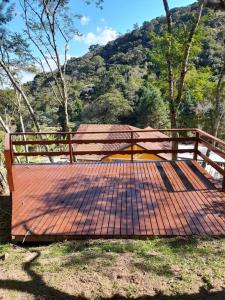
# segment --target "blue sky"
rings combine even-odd
[[[69,55],[72,57],[77,57],[81,56],[87,52],[90,45],[98,43],[104,45],[109,41],[115,39],[119,34],[123,34],[132,29],[134,24],[137,23],[140,27],[144,21],[149,21],[154,18],[164,15],[163,0],[104,0],[103,9],[96,8],[93,0],[93,3],[89,5],[85,4],[85,0],[70,0],[70,6],[72,14],[78,14],[83,16],[80,21],[78,18],[75,22],[77,28],[82,35],[79,39],[76,35],[69,45]],[[15,0],[16,6],[16,16],[9,26],[11,30],[22,30],[22,21],[20,15],[21,13],[19,4],[19,0]],[[189,0],[168,0],[170,8],[186,6],[197,1]],[[28,76],[24,81],[32,79]]]
[[[85,36],[79,41],[74,41],[71,46],[71,56],[79,56],[87,52],[89,45],[91,41],[96,41],[104,43],[106,42],[107,38],[111,39],[120,33],[123,34],[132,29],[134,24],[136,23],[140,26],[144,21],[148,21],[159,16],[164,15],[162,0],[105,0],[103,6],[102,10],[98,9],[94,4],[86,5],[83,0],[71,0],[71,7],[73,11],[84,16],[84,20],[83,25],[78,24],[79,31]],[[195,2],[192,0],[169,0],[170,8],[185,6]]]

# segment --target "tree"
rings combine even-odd
[[[173,22],[172,15],[169,9],[168,2],[167,0],[163,0],[165,10],[166,14],[167,26],[167,33],[163,36],[165,45],[164,44],[163,51],[166,45],[167,49],[165,52],[165,59],[167,66],[167,76],[166,74],[168,85],[168,99],[170,107],[171,128],[177,128],[177,115],[180,104],[183,94],[187,72],[192,57],[196,56],[201,50],[200,46],[200,42],[201,34],[199,36],[197,31],[201,18],[204,5],[204,0],[200,1],[195,18],[187,28],[184,27],[180,28],[173,28]]]
[[[10,129],[9,128],[1,116],[0,117],[0,124],[3,129],[6,133],[10,133]]]
[[[88,123],[98,123],[109,124],[120,123],[121,118],[122,118],[128,115],[128,114],[132,112],[132,108],[129,103],[124,97],[120,91],[114,90],[98,97],[95,102],[85,107],[82,114],[83,114],[83,121],[87,122]]]
[[[11,85],[21,96],[29,112],[37,131],[40,131],[40,128],[38,120],[29,100],[20,83],[18,79],[18,72],[30,70],[31,58],[29,54],[29,48],[26,40],[19,34],[13,33],[6,29],[5,25],[12,20],[13,16],[14,7],[11,5],[7,6],[9,1],[3,0],[0,9],[0,41],[1,39],[0,48],[0,65],[1,75],[7,77],[7,83]]]
[[[190,66],[191,59],[199,53],[201,49],[200,44],[201,36],[201,31],[198,31],[204,5],[204,0],[199,1],[196,15],[190,23],[182,26],[173,26],[173,18],[167,0],[163,0],[164,7],[166,14],[166,31],[160,36],[152,33],[152,38],[154,42],[153,50],[150,54],[151,59],[158,69],[160,79],[167,82],[166,92],[166,96],[169,103],[170,113],[170,122],[172,128],[178,128],[177,120],[179,108],[181,103],[185,86],[185,81],[189,66]],[[177,149],[177,143],[173,143],[173,150]],[[172,158],[176,159],[177,155],[175,153]],[[177,136],[176,132],[174,132],[173,137]]]
[[[139,95],[139,104],[137,108],[137,122],[140,127],[145,127],[149,126],[155,128],[165,128],[167,127],[169,122],[168,115],[168,106],[163,99],[160,89],[153,85],[147,82],[140,88],[138,95]]]
[[[76,32],[73,25],[73,20],[69,13],[68,2],[60,0],[54,1],[44,0],[40,1],[34,0],[21,0],[20,3],[23,11],[23,15],[25,26],[25,33],[29,40],[39,53],[39,57],[34,57],[35,61],[40,65],[42,73],[45,73],[44,63],[46,65],[49,72],[54,80],[54,84],[50,84],[56,100],[58,102],[61,116],[61,127],[64,132],[69,130],[68,99],[68,86],[65,72],[68,58],[68,50],[69,42],[73,37]],[[60,39],[60,45],[58,42]]]
[[[225,114],[225,103],[224,99],[225,93],[225,49],[224,51],[224,55],[223,64],[220,73],[218,77],[217,84],[215,89],[213,105],[212,116],[212,134],[217,137],[221,122]]]
[[[225,0],[205,0],[205,5],[210,8],[217,9],[215,10],[219,9],[224,10],[225,8]]]
[[[212,71],[209,67],[202,67],[197,69],[193,68],[193,69],[189,71],[186,77],[186,83],[183,95],[183,99],[180,106],[178,116],[178,125],[184,128],[190,127],[193,128],[203,127],[207,126],[206,122],[208,118],[208,114],[211,109],[211,101],[216,84]]]

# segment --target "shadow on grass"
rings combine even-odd
[[[152,261],[147,263],[145,262],[138,262],[134,264],[135,267],[142,271],[151,272],[158,275],[159,276],[170,277],[174,276],[174,273],[172,271],[170,266],[164,263],[160,263],[160,260],[156,263]],[[154,260],[155,262],[155,259]]]
[[[48,286],[43,279],[42,276],[36,273],[32,270],[32,266],[37,260],[40,256],[40,252],[39,251],[35,251],[34,257],[27,262],[23,264],[23,269],[27,274],[30,278],[30,280],[28,281],[10,280],[11,279],[5,280],[0,280],[0,289],[11,290],[20,292],[24,292],[35,296],[36,299],[66,299],[70,300],[83,299],[85,300],[87,298],[80,296],[76,297],[68,294],[57,289],[53,287]]]
[[[61,291],[56,288],[47,285],[47,283],[43,280],[42,276],[36,273],[32,268],[32,267],[37,261],[40,256],[40,251],[34,251],[34,256],[28,261],[23,264],[23,269],[31,279],[29,281],[11,280],[10,279],[4,280],[0,280],[0,289],[4,290],[8,290],[27,293],[35,297],[35,299],[55,299],[82,300],[90,300],[82,295],[74,296],[65,292]],[[121,295],[115,295],[111,297],[98,297],[99,300],[127,300],[129,299],[138,300],[192,300],[196,299],[203,300],[209,299],[212,300],[220,300],[225,299],[225,289],[221,291],[211,293],[202,287],[198,293],[190,295],[186,294],[178,294],[174,296],[167,296],[160,294],[153,296],[144,295],[139,297],[133,298],[125,297]]]
[[[94,261],[101,259],[101,264],[104,268],[104,266],[108,266],[113,264],[115,260],[111,253],[98,253],[86,251],[82,253],[77,256],[73,256],[68,259],[70,260],[68,260],[63,263],[63,267],[67,267],[68,268],[72,266],[81,266],[90,264]]]
[[[78,252],[93,251],[100,253],[115,253],[119,254],[124,253],[135,253],[141,256],[146,257],[149,251],[169,252],[169,253],[182,255],[187,254],[195,253],[196,254],[207,254],[207,248],[201,245],[202,241],[212,241],[216,238],[208,237],[190,236],[192,237],[178,237],[163,239],[165,238],[152,238],[141,240],[110,240],[91,240],[62,243],[61,246],[58,244],[56,244],[56,248],[52,247],[52,254],[59,251],[62,255],[65,254],[69,254]]]
[[[160,294],[153,296],[144,295],[139,297],[133,298],[128,298],[121,295],[114,295],[113,297],[107,298],[98,298],[101,300],[129,300],[127,299],[136,300],[224,300],[225,298],[225,290],[213,293],[210,293],[203,288],[198,293],[190,295],[186,294],[179,294],[172,296],[168,296]]]
[[[11,200],[11,196],[7,195],[0,195],[0,242],[5,242],[10,240],[11,226],[11,204],[12,206]]]

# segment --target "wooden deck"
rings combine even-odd
[[[198,163],[194,161],[175,161],[120,163],[87,163],[56,165],[13,165],[12,169],[15,189],[12,193],[12,236],[14,240],[19,241],[23,240],[30,241],[48,241],[87,237],[141,237],[187,235],[225,235],[225,193],[215,187],[212,179]]]

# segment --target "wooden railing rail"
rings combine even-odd
[[[224,148],[225,146],[225,142],[222,140],[202,130],[198,129],[196,131],[199,135],[199,143],[200,143],[206,147],[206,148],[215,153],[222,158],[225,159],[225,151],[222,150],[217,148],[218,147]],[[200,151],[198,149],[198,155],[205,161],[215,169],[217,170],[217,172],[221,174],[223,178],[222,185],[222,189],[225,190],[225,164],[223,168],[217,163],[213,161],[207,156]],[[205,138],[209,139],[207,140],[203,139]],[[212,144],[209,142],[210,140],[212,143]]]
[[[106,155],[121,154],[126,155],[145,154],[149,154],[170,153],[175,153],[173,152],[180,153],[194,153],[194,149],[181,149],[177,150],[163,149],[149,150],[145,149],[147,150],[114,150],[116,151],[110,150],[89,151],[73,151],[72,154],[75,155]],[[53,156],[70,155],[69,151],[52,151],[47,153],[45,152],[18,152],[14,153],[14,156]]]
[[[217,143],[218,145],[225,146],[225,141],[222,140],[202,130],[198,129],[195,130],[199,133],[200,138],[205,137],[206,137]]]
[[[5,162],[5,166],[7,171],[7,179],[9,187],[10,192],[14,191],[14,186],[13,179],[12,168],[13,158],[12,147],[11,136],[8,132],[5,136],[4,151]]]
[[[225,147],[225,142],[199,129],[189,128],[182,128],[180,129],[164,129],[132,130],[89,132],[85,131],[71,132],[46,132],[36,133],[32,132],[20,133],[12,133],[7,135],[5,149],[6,162],[10,185],[13,189],[12,170],[11,166],[13,162],[13,157],[44,156],[60,156],[62,155],[69,156],[70,163],[74,163],[74,157],[78,155],[108,155],[119,154],[130,155],[132,161],[134,161],[134,155],[137,154],[183,153],[193,153],[195,161],[199,156],[207,163],[217,170],[223,177],[223,187],[225,190],[225,170],[217,163],[213,161],[207,156],[199,150],[199,145],[203,145],[224,159],[225,159],[225,152],[217,147]],[[171,143],[174,142],[191,142],[195,144],[193,148],[173,150],[171,145],[171,149],[166,149],[136,150],[134,147],[135,144],[149,142],[153,143],[166,142]],[[103,150],[95,151],[91,150],[85,151],[79,151],[73,149],[73,145],[88,144],[111,144],[118,143],[130,145],[130,150]],[[19,151],[13,151],[13,146],[30,146],[39,145],[39,146],[54,145],[60,145],[65,147],[60,151],[55,151],[55,149],[46,151],[46,148],[42,147],[41,151],[27,151],[23,152]],[[165,136],[153,138],[143,137],[137,137],[137,133],[165,132],[170,133],[175,131],[187,135],[191,133],[191,136],[171,137],[167,137]],[[127,133],[128,138],[117,138],[116,134],[124,134]],[[18,136],[26,136],[26,140],[18,140]],[[101,134],[109,134],[109,138],[105,138],[105,136],[101,139]],[[91,134],[94,138],[89,138]],[[88,133],[89,137],[85,138]],[[113,134],[115,134],[115,138],[113,138]],[[50,140],[48,135],[52,138]]]
[[[106,131],[102,130],[104,131],[97,131],[99,132],[93,131],[86,131],[66,132],[58,132],[60,131],[54,132],[29,132],[21,133],[19,132],[11,133],[11,135],[34,135],[65,135],[70,134],[74,135],[93,134],[101,134],[106,133],[110,134],[117,133],[131,133],[131,130],[122,130],[110,131]],[[133,130],[134,133],[149,132],[175,132],[173,131],[180,132],[195,132],[199,129],[193,128],[183,128],[173,129],[169,128],[167,129],[145,129]]]
[[[184,137],[178,138],[180,137],[170,138],[171,137],[165,138],[134,138],[133,137],[126,139],[116,139],[118,138],[112,139],[104,139],[106,140],[100,139],[72,139],[70,140],[71,144],[94,144],[98,143],[105,144],[126,143],[131,144],[129,143],[134,143],[134,144],[142,142],[150,142],[154,143],[155,142],[169,142],[173,141],[182,142],[188,142],[192,141],[195,142],[197,141],[196,137]],[[31,140],[28,140],[24,141],[13,141],[13,145],[42,145],[63,144],[68,144],[68,140],[50,140],[52,141],[38,140],[33,141]],[[72,136],[69,133],[68,136]]]

